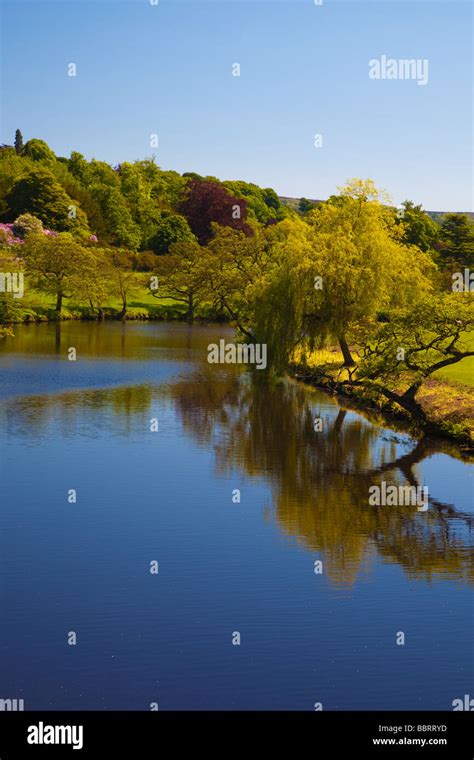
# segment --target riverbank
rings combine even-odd
[[[472,387],[462,383],[442,378],[434,378],[427,380],[419,390],[417,398],[426,416],[426,420],[416,419],[394,402],[388,400],[371,387],[344,385],[340,384],[340,361],[336,369],[334,365],[330,369],[326,364],[323,369],[294,364],[291,369],[292,374],[297,380],[329,392],[341,398],[348,399],[357,407],[382,413],[389,421],[400,421],[417,436],[427,434],[449,439],[457,444],[466,455],[474,455],[474,395]]]
[[[37,322],[64,321],[73,319],[86,320],[96,320],[100,317],[113,320],[122,318],[143,320],[184,319],[187,311],[186,304],[164,298],[157,298],[152,295],[136,275],[135,289],[127,295],[125,317],[121,316],[124,306],[123,300],[116,298],[108,298],[101,306],[100,311],[83,300],[64,298],[61,313],[56,312],[54,296],[30,288],[23,299],[11,299],[9,303],[9,313],[4,315],[2,321],[9,321],[14,324]]]

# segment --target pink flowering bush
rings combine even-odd
[[[15,236],[12,229],[14,224],[0,223],[0,240],[1,244],[12,246],[10,245],[21,244],[25,242],[20,238]]]
[[[16,236],[14,231],[15,223],[0,223],[0,245],[5,246],[3,245],[11,246],[19,244],[23,244],[25,241],[20,237]],[[57,237],[58,233],[52,230],[47,229],[43,229],[42,231],[44,235],[52,237]]]

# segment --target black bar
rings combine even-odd
[[[289,751],[291,758],[310,756],[315,759],[365,757],[449,758],[455,760],[471,760],[474,756],[474,716],[470,712],[189,712],[160,711],[152,712],[0,712],[0,760],[21,760],[25,757],[78,758],[113,758],[117,757],[144,758],[173,757],[184,752],[206,756],[209,750],[217,751],[222,758],[239,753],[243,760],[251,753],[264,751],[265,758],[272,751]],[[47,744],[50,738],[70,743]],[[43,740],[42,744],[28,743],[28,737],[32,740]]]

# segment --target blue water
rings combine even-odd
[[[26,709],[148,710],[156,702],[160,709],[228,709],[313,710],[316,702],[326,710],[365,709],[450,710],[454,699],[473,694],[473,544],[472,467],[437,441],[418,442],[338,403],[323,393],[289,382],[269,387],[232,368],[206,364],[207,344],[232,336],[227,327],[172,324],[65,323],[19,327],[0,347],[0,572],[0,698],[24,698]],[[406,485],[408,477],[428,486],[432,500],[426,513],[411,507],[369,507],[367,493],[391,462],[382,475],[387,482]],[[313,417],[323,418],[323,432],[314,432]],[[67,361],[67,349],[77,348],[77,362]],[[76,489],[77,503],[68,503],[68,490]],[[314,574],[314,561],[323,561],[323,573]],[[150,574],[150,562],[159,562],[159,574]],[[158,432],[150,432],[150,419],[158,419]],[[398,632],[405,633],[405,645],[395,643]],[[240,489],[240,503],[233,503],[233,489]],[[68,633],[76,632],[76,645],[68,644]],[[396,462],[413,451],[413,462]]]

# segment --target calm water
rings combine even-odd
[[[473,619],[473,514],[470,467],[432,442],[419,443],[343,407],[326,395],[290,382],[269,388],[232,368],[206,364],[207,344],[232,336],[226,327],[191,327],[175,324],[68,323],[19,327],[0,347],[0,474],[1,478],[0,547],[0,698],[24,698],[26,709],[148,709],[153,701],[162,709],[311,709],[316,701],[326,709],[451,709],[452,700],[473,693],[472,629]],[[431,500],[426,513],[411,507],[369,507],[368,488],[384,480],[389,484],[428,484]],[[69,346],[77,349],[77,362],[66,360]],[[315,417],[323,418],[323,431],[314,432]],[[68,490],[77,490],[77,503],[68,503]],[[158,419],[159,432],[150,432],[150,419]],[[397,632],[404,632],[406,645],[396,645]],[[76,646],[68,645],[68,632],[76,632]],[[322,560],[323,574],[313,572],[316,560]],[[233,633],[240,632],[241,646],[232,645]],[[152,561],[159,562],[159,574],[149,573]],[[233,502],[234,489],[240,489],[240,503]]]

